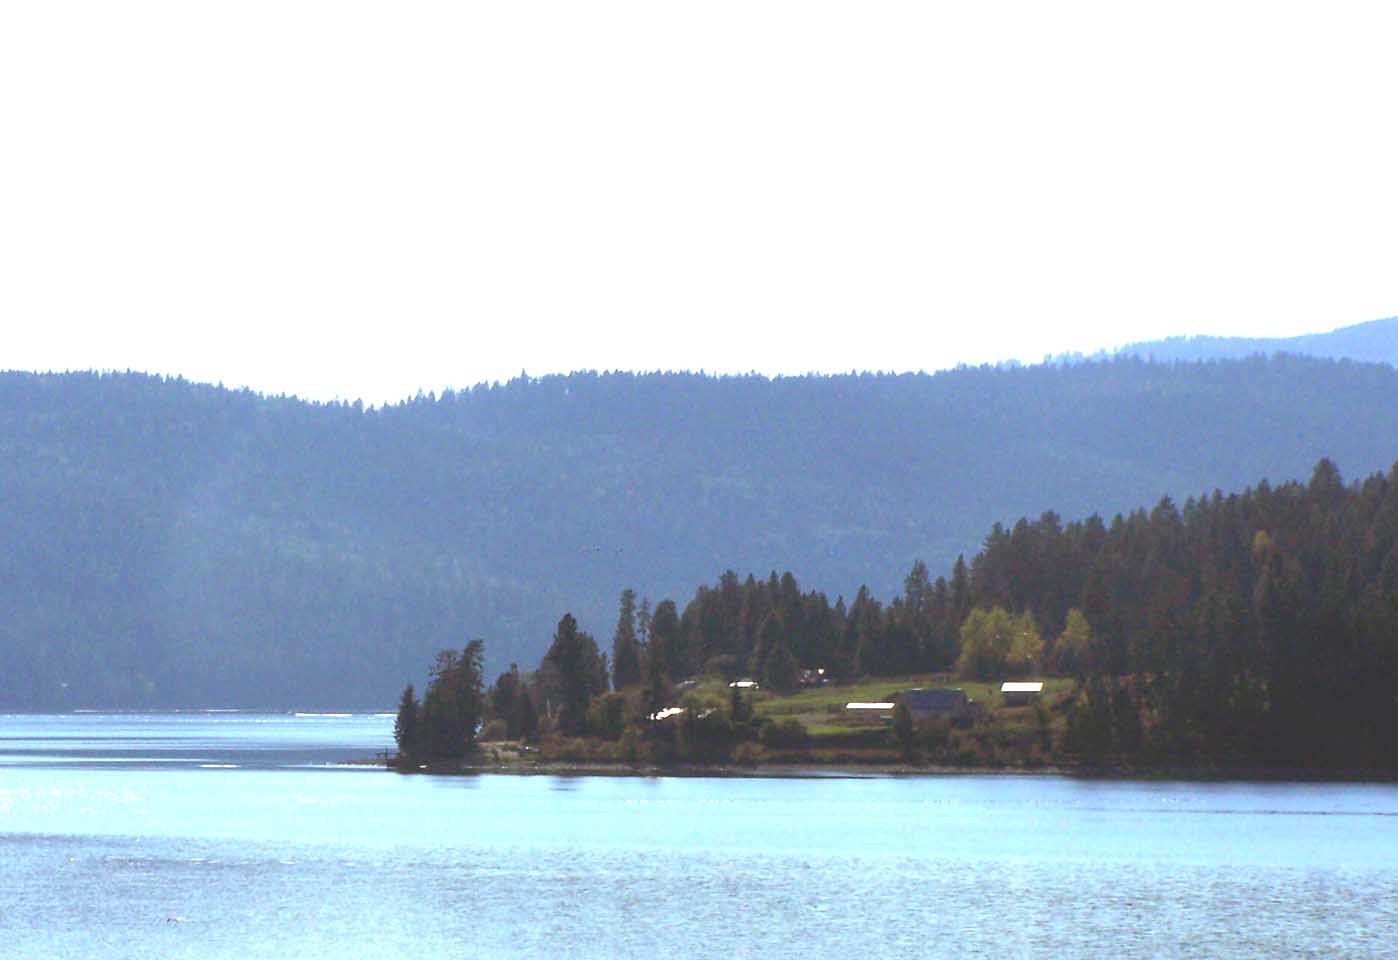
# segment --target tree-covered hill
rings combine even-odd
[[[1155,365],[1131,359],[1080,365],[962,369],[934,375],[779,378],[581,373],[477,388],[378,409],[316,404],[139,375],[0,374],[0,708],[182,706],[387,707],[436,650],[485,637],[492,675],[510,661],[537,663],[561,610],[571,610],[586,629],[606,629],[622,588],[676,598],[723,570],[797,569],[807,586],[850,597],[864,582],[882,596],[895,592],[914,557],[944,572],[959,553],[973,554],[991,523],[1052,508],[1072,517],[1128,510],[1160,499],[1308,477],[1316,460],[1327,455],[1355,475],[1386,469],[1398,455],[1398,371],[1383,366],[1277,357],[1195,365]]]
[[[1279,352],[1308,356],[1398,365],[1398,316],[1349,326],[1327,332],[1283,338],[1261,338],[1208,336],[1174,337],[1162,340],[1135,343],[1118,349],[1117,354],[1144,357],[1158,362],[1239,359],[1259,354],[1268,355]]]

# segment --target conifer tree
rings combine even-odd
[[[394,736],[399,754],[410,761],[419,753],[419,715],[421,707],[414,694],[413,684],[408,684],[403,690],[394,726]]]
[[[761,678],[763,685],[775,691],[785,693],[795,689],[799,674],[799,666],[783,637],[779,636],[766,657]]]
[[[667,705],[671,692],[669,680],[665,670],[666,651],[660,635],[652,634],[644,664],[645,672],[642,702],[642,717],[652,717]]]
[[[635,591],[626,588],[621,595],[619,616],[613,642],[612,663],[612,686],[618,690],[635,685],[641,681],[641,668],[640,647],[637,639],[635,619]]]
[[[460,655],[448,650],[439,653],[431,672],[431,678],[422,704],[421,743],[426,754],[435,758],[452,759],[464,756],[472,747],[484,709],[482,674],[484,650],[483,642],[477,639],[470,642]]]
[[[508,671],[500,675],[489,691],[489,705],[493,717],[502,720],[506,725],[507,737],[512,739],[519,736],[519,698],[524,694],[524,685],[517,664],[512,663]]]
[[[559,723],[561,731],[574,737],[585,732],[587,710],[593,696],[606,692],[605,685],[605,665],[592,637],[578,630],[577,622],[571,614],[566,614],[559,622],[550,648],[545,657],[545,663],[555,675],[559,699]]]
[[[665,676],[676,679],[683,678],[680,648],[680,624],[674,601],[667,599],[656,604],[650,619],[650,659],[659,661],[659,667]]]

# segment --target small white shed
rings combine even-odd
[[[1008,706],[1028,704],[1042,695],[1044,683],[1040,681],[1026,682],[1007,681],[1003,683],[1000,692],[1003,703]]]

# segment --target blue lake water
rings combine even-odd
[[[1047,776],[704,778],[518,776],[424,777],[339,765],[390,746],[392,716],[149,715],[0,716],[0,957],[187,958],[608,957],[824,957],[876,951],[890,956],[1103,957],[1398,956],[1398,785],[1094,781]]]

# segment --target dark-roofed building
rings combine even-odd
[[[974,702],[960,689],[928,688],[914,688],[897,693],[896,698],[906,704],[914,721],[920,722],[935,719],[963,720],[974,716],[975,708]]]

